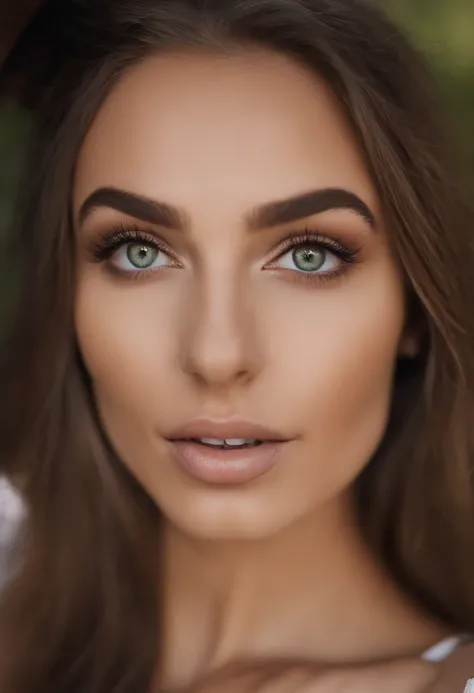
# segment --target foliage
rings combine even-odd
[[[418,48],[424,52],[432,66],[435,76],[440,88],[456,141],[474,180],[474,0],[385,0],[388,11],[406,31]]]

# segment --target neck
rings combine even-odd
[[[350,503],[343,502],[317,511],[317,516],[306,517],[272,537],[250,542],[212,542],[185,536],[176,527],[166,526],[164,533],[165,559],[163,668],[167,684],[180,685],[212,669],[242,658],[302,658],[328,663],[355,663],[421,653],[446,633],[442,628],[421,614],[394,583],[369,550],[359,533]]]

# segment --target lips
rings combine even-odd
[[[170,440],[189,440],[208,439],[229,440],[236,439],[252,441],[273,442],[286,442],[288,438],[276,431],[258,424],[241,420],[214,421],[209,419],[197,419],[173,431],[167,438]]]
[[[242,421],[215,421],[198,419],[176,430],[167,438],[174,460],[182,470],[196,480],[209,484],[229,485],[242,484],[255,480],[271,470],[275,466],[281,450],[290,439],[275,431],[254,423]]]

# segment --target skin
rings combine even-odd
[[[192,683],[208,672],[244,657],[294,657],[336,666],[418,655],[446,634],[403,595],[360,537],[351,502],[352,485],[379,445],[387,423],[396,358],[416,351],[416,338],[405,330],[405,304],[399,268],[391,254],[380,203],[351,131],[332,92],[324,82],[282,56],[253,50],[223,56],[204,52],[153,56],[126,74],[104,104],[85,141],[79,157],[73,199],[77,238],[78,278],[75,318],[78,340],[93,386],[103,426],[122,460],[163,511],[164,629],[160,684],[171,688]],[[197,482],[176,466],[165,439],[172,430],[201,415],[215,419],[244,418],[274,429],[290,439],[273,470],[250,484],[228,487]],[[271,227],[250,228],[247,217],[268,203],[327,188],[343,188],[358,196],[373,213],[374,226],[353,210],[335,209]],[[184,218],[183,230],[164,228],[101,204],[81,220],[81,207],[91,194],[103,187],[116,188],[176,207]],[[159,255],[160,268],[140,276],[127,259],[124,246],[104,262],[92,261],[91,250],[118,224],[164,240],[170,255]],[[309,278],[294,265],[291,250],[282,256],[278,245],[294,234],[317,234],[358,251],[355,263],[346,265],[329,252],[324,261],[341,272],[324,282],[315,273]],[[136,272],[133,277],[117,274],[118,267]]]
[[[244,665],[225,668],[181,693],[241,693],[381,693],[427,693],[431,691],[436,674],[435,667],[412,659],[365,667],[344,669],[340,668],[330,669],[301,664],[286,665],[281,663],[270,666],[251,667]]]
[[[338,667],[330,668],[318,667],[313,665],[276,663],[249,666],[244,664],[224,668],[179,693],[264,693],[381,693],[462,693],[466,687],[466,682],[473,674],[474,646],[470,645],[460,649],[440,666],[432,665],[413,658],[399,660],[367,666],[342,668]]]

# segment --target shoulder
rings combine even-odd
[[[434,684],[426,693],[462,693],[466,690],[466,685],[469,679],[474,678],[474,642],[458,649],[455,653],[439,666],[439,673]]]

